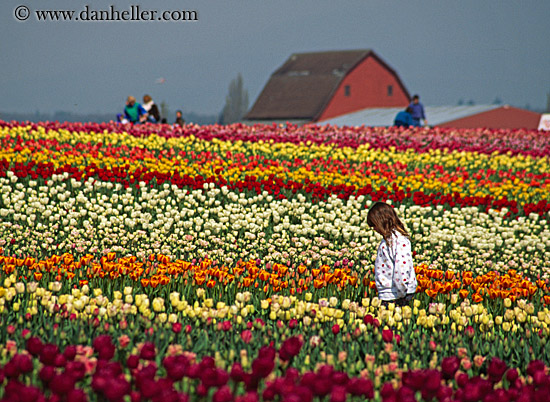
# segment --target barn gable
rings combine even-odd
[[[322,117],[326,118],[364,108],[365,107],[405,105],[408,101],[409,95],[396,73],[371,50],[350,50],[346,51],[334,51],[293,54],[282,66],[273,73],[253,106],[245,117],[248,120],[293,120],[298,119],[316,121]],[[395,85],[395,91],[389,104],[380,99],[374,99],[366,93],[376,85],[380,74],[359,73],[365,69],[364,64],[371,64],[392,78]],[[337,97],[340,91],[346,91],[342,96]],[[346,81],[356,82],[352,86]],[[350,96],[350,87],[354,96]],[[354,73],[357,78],[353,79]]]

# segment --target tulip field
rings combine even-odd
[[[471,129],[248,125],[187,126],[0,122],[0,401],[236,401],[415,401],[464,402],[549,401],[550,394],[550,134],[539,131]],[[391,203],[410,233],[418,285],[414,300],[408,306],[381,305],[374,282],[374,260],[381,237],[367,226],[367,211],[376,200]]]

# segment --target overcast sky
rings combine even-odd
[[[546,95],[550,90],[550,0],[464,0],[458,1],[428,0],[177,0],[150,1],[86,0],[0,0],[0,112],[53,112],[59,110],[82,113],[121,112],[126,97],[131,94],[139,98],[148,92],[158,104],[164,99],[172,111],[181,108],[186,112],[218,114],[223,107],[230,81],[241,73],[252,104],[271,75],[292,53],[329,50],[372,49],[397,72],[410,93],[419,93],[424,105],[454,105],[461,99],[479,104],[491,103],[498,97],[505,103],[521,107],[546,108]],[[90,10],[108,9],[111,4],[119,11],[129,10],[130,5],[139,5],[142,10],[197,10],[198,21],[170,22],[131,22],[37,21],[35,10],[84,10],[88,3]],[[21,4],[28,7],[31,16],[25,21],[17,21],[14,12]],[[158,78],[164,78],[164,84],[157,83]]]

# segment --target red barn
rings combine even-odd
[[[371,50],[350,50],[348,51],[332,51],[294,54],[279,68],[272,75],[245,118],[250,121],[289,121],[314,122],[331,118],[367,108],[388,107],[405,107],[409,102],[410,96],[396,72]]]

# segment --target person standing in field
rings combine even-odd
[[[404,226],[398,217],[393,207],[383,202],[377,202],[370,209],[367,216],[367,224],[383,237],[379,245],[375,262],[375,281],[378,292],[378,296],[385,306],[392,302],[400,306],[406,305],[413,299],[417,286],[417,281],[412,258],[410,237]]]
[[[420,127],[421,125],[421,120],[425,121],[424,122],[424,126],[428,124],[425,114],[424,108],[422,104],[419,100],[419,96],[418,95],[414,95],[412,99],[412,101],[409,105],[410,110],[411,108],[411,113],[414,125],[415,126]]]

